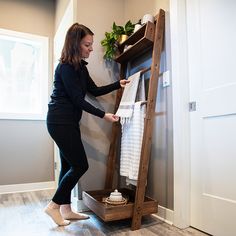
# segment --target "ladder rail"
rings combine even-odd
[[[160,10],[157,19],[156,25],[154,42],[152,58],[151,73],[148,94],[147,109],[144,126],[143,141],[142,145],[140,162],[138,178],[135,196],[135,200],[134,207],[131,230],[138,230],[141,226],[141,222],[143,206],[145,195],[146,186],[147,180],[148,167],[150,158],[152,136],[153,124],[155,109],[158,83],[159,79],[159,75],[161,56],[163,46],[163,42],[165,22],[165,14],[164,10]]]
[[[145,73],[151,69],[151,74],[150,78],[147,101],[144,101],[143,104],[147,104],[147,110],[144,125],[143,141],[142,144],[138,178],[137,185],[135,193],[135,199],[133,211],[131,230],[138,230],[141,226],[141,221],[143,214],[143,206],[144,202],[147,179],[148,167],[150,158],[153,127],[158,84],[160,73],[159,74],[160,66],[161,55],[163,48],[163,43],[165,23],[165,10],[160,9],[156,17],[156,21],[154,41],[152,55],[152,62],[151,67],[142,69],[141,74]],[[108,158],[107,163],[107,168],[105,184],[105,189],[112,189],[117,157],[117,137],[119,137],[120,131],[120,125],[117,123],[113,123],[112,128],[112,135]],[[122,63],[120,70],[120,79],[125,77],[127,70],[127,63]],[[115,108],[117,110],[120,102],[123,90],[117,92]]]

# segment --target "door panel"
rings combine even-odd
[[[229,84],[225,84],[221,86],[215,88],[211,88],[204,91],[202,95],[202,101],[201,99],[200,104],[202,115],[201,113],[202,117],[216,116],[220,116],[232,114],[235,114],[236,110],[236,102],[234,102],[236,90],[236,83],[233,83]]]
[[[188,43],[190,92],[190,101],[196,101],[197,107],[196,111],[190,113],[191,133],[191,225],[199,229],[214,235],[231,236],[236,235],[236,189],[235,185],[236,173],[235,169],[236,165],[236,91],[236,62],[235,58],[236,52],[236,32],[233,27],[236,21],[236,2],[232,0],[227,1],[221,0],[189,0],[187,3],[187,21]]]

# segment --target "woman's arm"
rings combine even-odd
[[[83,110],[89,113],[99,117],[102,118],[105,116],[105,112],[95,107],[84,99],[84,97],[82,87],[77,78],[77,74],[74,70],[72,66],[68,65],[62,65],[60,69],[60,73],[66,92],[69,97],[74,105],[78,108]]]
[[[91,78],[89,75],[87,81],[87,86],[88,92],[92,94],[92,95],[96,97],[99,96],[107,94],[111,92],[120,88],[121,88],[120,83],[121,82],[117,81],[111,84],[103,86],[99,86],[99,88]]]
[[[131,81],[125,79],[117,81],[111,84],[104,86],[102,86],[98,87],[91,78],[89,75],[88,84],[88,91],[94,96],[100,96],[109,93],[122,87],[125,87],[126,83],[128,83]]]

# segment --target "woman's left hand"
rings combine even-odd
[[[129,80],[124,79],[120,80],[120,85],[123,89],[124,88],[126,84],[130,82],[130,80]]]
[[[111,113],[105,113],[105,114],[103,118],[107,121],[111,122],[115,122],[119,121],[119,117]]]

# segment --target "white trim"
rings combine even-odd
[[[162,221],[163,221],[168,224],[172,225],[173,223],[174,215],[174,211],[164,207],[158,205],[158,213],[156,214],[151,214],[155,217]]]
[[[55,189],[56,187],[56,183],[55,181],[52,181],[48,182],[44,182],[30,183],[22,184],[4,185],[0,185],[0,194],[6,194],[11,193],[22,192],[35,191],[40,190]]]
[[[174,225],[180,228],[185,228],[190,226],[190,123],[188,107],[189,97],[188,65],[187,48],[187,36],[186,13],[186,0],[170,0],[170,20],[171,42],[172,81],[173,101],[173,145],[174,175],[174,219],[173,221]]]

